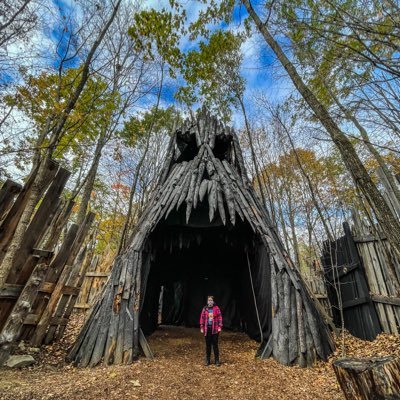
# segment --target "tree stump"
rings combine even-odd
[[[385,357],[377,357],[357,359],[358,358],[349,358],[338,360],[333,363],[333,368],[341,388],[344,393],[347,400],[389,400],[400,399],[400,358],[393,356],[387,356]]]

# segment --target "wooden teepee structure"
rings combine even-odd
[[[111,275],[98,302],[94,306],[68,357],[78,366],[94,366],[103,360],[107,364],[129,363],[139,355],[142,334],[141,327],[150,313],[142,316],[144,299],[151,292],[149,276],[154,265],[156,248],[160,240],[169,240],[172,249],[173,235],[160,233],[164,223],[175,218],[175,227],[181,228],[176,249],[178,253],[183,251],[181,246],[193,246],[183,228],[189,228],[193,219],[207,207],[208,219],[202,226],[212,224],[221,232],[233,232],[240,226],[247,226],[249,234],[242,237],[250,237],[243,269],[250,271],[252,295],[248,295],[254,302],[262,346],[259,351],[264,355],[273,357],[283,364],[309,365],[317,358],[326,359],[333,349],[333,342],[328,328],[312,299],[298,271],[290,259],[272,224],[269,216],[252,187],[246,173],[242,155],[236,134],[232,129],[222,124],[203,110],[194,123],[187,121],[172,135],[168,149],[165,163],[155,192],[138,222],[130,244],[126,251],[115,259]],[[202,236],[202,231],[193,225],[197,236]],[[187,258],[186,267],[190,269],[191,258]],[[210,249],[208,256],[212,259],[213,255]]]

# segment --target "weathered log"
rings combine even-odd
[[[193,198],[193,208],[195,208],[196,209],[198,201],[200,186],[203,178],[205,167],[205,162],[207,161],[204,161],[200,162],[197,178],[196,185],[195,183],[195,188]]]
[[[38,245],[46,230],[49,227],[57,208],[60,203],[59,197],[70,175],[69,171],[63,168],[59,168],[57,173],[47,191],[41,203],[31,221],[24,235],[24,239],[23,244],[14,258],[13,262],[13,266],[9,276],[12,281],[15,279],[23,268],[25,262],[32,249]],[[29,276],[31,271],[28,271]]]
[[[393,356],[385,356],[387,357],[355,358],[347,358],[335,361],[332,365],[341,388],[347,400],[391,400],[400,399],[400,358]]]
[[[33,189],[33,185],[37,171],[35,168],[31,173],[21,192],[19,194],[9,210],[6,216],[1,223],[0,228],[0,263],[2,262],[9,245],[12,239],[19,221]],[[44,182],[43,186],[41,187],[40,198],[56,174],[58,168],[58,164],[50,159],[46,166],[46,170],[43,182]]]
[[[72,271],[66,285],[75,289],[77,291],[72,294],[65,293],[64,289],[55,311],[53,319],[63,318],[65,320],[69,320],[80,289],[85,275],[85,269],[81,273],[81,277],[77,277],[85,257],[87,246],[84,246],[81,250],[76,259],[72,268]],[[59,326],[56,324],[50,324],[44,341],[45,345],[50,343],[56,338],[61,338],[66,328],[66,325]]]
[[[209,216],[209,220],[211,223],[214,218],[214,215],[217,208],[217,188],[218,182],[215,180],[210,180],[209,183],[208,188],[209,186],[208,196]]]
[[[6,360],[12,349],[12,345],[19,337],[25,318],[31,310],[32,305],[37,295],[40,285],[43,281],[48,268],[48,260],[38,257],[38,263],[35,268],[17,301],[13,309],[1,331],[0,338],[0,366]]]
[[[299,363],[300,367],[306,367],[306,357],[305,359],[306,351],[306,344],[305,331],[303,315],[303,306],[300,292],[296,290],[295,294],[296,296],[296,308],[298,328],[299,353]]]
[[[220,185],[218,185],[217,190],[217,195],[218,211],[221,219],[224,225],[226,225],[226,218],[224,204],[223,199],[222,190]]]
[[[23,187],[19,184],[9,179],[7,179],[2,186],[0,190],[0,220],[1,220],[8,210],[11,205],[14,198],[17,194],[21,192],[22,188]]]
[[[66,266],[63,271],[51,295],[48,303],[46,308],[43,313],[37,325],[33,336],[30,341],[33,346],[40,346],[45,335],[51,319],[55,310],[63,288],[68,278],[72,268],[71,266]]]

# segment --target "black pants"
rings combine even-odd
[[[206,337],[205,335],[206,347],[206,353],[207,361],[210,361],[211,351],[211,346],[213,349],[215,362],[219,361],[219,354],[218,341],[219,333],[213,334],[212,333],[212,328],[208,326]]]

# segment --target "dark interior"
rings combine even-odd
[[[186,132],[178,131],[176,139],[176,144],[179,151],[179,155],[176,160],[177,164],[183,161],[188,161],[193,159],[198,153],[199,149],[196,143],[196,139],[195,135],[191,132]],[[221,160],[231,161],[232,136],[228,136],[222,133],[216,137],[213,149],[212,149],[214,156]]]
[[[191,327],[198,327],[201,310],[206,303],[207,295],[214,295],[215,302],[220,307],[223,317],[224,329],[246,332],[252,338],[260,342],[260,326],[258,322],[246,252],[250,262],[254,290],[264,338],[269,336],[270,328],[270,298],[268,254],[247,223],[239,219],[234,226],[230,225],[224,226],[217,215],[211,224],[208,219],[208,203],[203,201],[192,214],[189,223],[185,224],[185,210],[182,206],[179,211],[171,213],[167,219],[159,224],[149,238],[149,251],[151,259],[143,304],[140,317],[140,323],[145,335],[152,334],[159,324],[159,316],[160,292],[162,287],[162,301],[161,324],[180,325]]]

